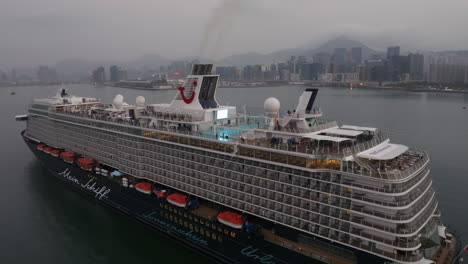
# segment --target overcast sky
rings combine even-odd
[[[73,0],[0,0],[0,66],[9,67],[54,63],[64,58],[80,58],[92,60],[127,60],[146,54],[157,54],[170,58],[186,56],[201,56],[215,58],[251,51],[264,53],[282,49],[317,45],[334,36],[345,35],[376,48],[399,44],[404,49],[418,50],[468,49],[468,14],[468,0],[258,0]]]

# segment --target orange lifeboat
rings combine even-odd
[[[245,221],[245,217],[244,217],[241,215],[233,212],[227,211],[218,214],[217,218],[219,222],[226,225],[236,229],[242,229],[243,225]]]
[[[52,149],[50,152],[51,155],[55,157],[59,157],[60,153],[60,150],[56,149]]]
[[[44,152],[48,154],[50,154],[50,153],[52,149],[51,147],[47,146],[46,145],[43,149]]]
[[[136,190],[145,194],[149,194],[151,193],[152,185],[150,183],[144,182],[140,182],[135,185],[135,188]]]
[[[179,193],[175,193],[167,196],[167,201],[172,204],[179,207],[185,207],[188,205],[189,201],[188,196]]]
[[[65,162],[70,163],[72,164],[75,158],[75,153],[71,152],[62,152],[60,156],[61,156],[61,157]]]
[[[95,162],[91,159],[87,158],[80,158],[77,161],[77,165],[78,163],[79,167],[83,169],[83,170],[92,171],[94,163]]]
[[[167,194],[167,190],[160,188],[156,188],[153,192],[160,198],[166,198],[168,193]]]
[[[42,144],[38,144],[36,148],[41,151],[43,151],[44,147],[46,147],[46,145],[41,143]]]

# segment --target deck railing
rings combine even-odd
[[[193,131],[186,129],[169,128],[157,126],[150,126],[150,122],[141,122],[136,119],[123,119],[118,116],[101,115],[91,114],[87,111],[71,112],[66,112],[58,110],[51,111],[57,114],[62,114],[94,120],[147,129],[197,137],[203,139],[217,141],[220,143],[227,143],[243,145],[266,148],[321,157],[339,159],[350,156],[355,156],[355,160],[359,159],[354,155],[381,143],[388,138],[382,134],[377,134],[370,140],[359,143],[352,147],[341,150],[337,148],[320,147],[316,148],[310,148],[309,146],[293,142],[286,142],[280,143],[265,139],[248,139],[238,136],[232,137],[226,136],[222,137],[210,131]],[[351,172],[360,175],[393,180],[404,179],[418,170],[429,158],[426,152],[421,159],[404,171],[400,170],[391,170],[379,171],[364,167],[360,170]],[[310,128],[306,132],[310,133],[337,126],[336,121],[330,122],[322,120],[323,124]],[[237,129],[230,127],[220,127],[217,129]],[[238,129],[241,131],[246,131],[246,129]]]

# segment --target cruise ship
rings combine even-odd
[[[137,97],[134,105],[128,104],[123,96],[117,95],[111,104],[102,102],[95,98],[74,96],[65,88],[52,97],[32,100],[28,114],[17,118],[28,122],[22,135],[26,144],[50,173],[65,184],[99,202],[154,228],[163,234],[221,263],[279,264],[284,263],[370,264],[389,263],[422,264],[455,262],[460,242],[444,225],[430,174],[430,158],[426,152],[392,142],[381,129],[341,124],[324,119],[320,108],[313,106],[319,89],[305,89],[294,111],[282,111],[279,99],[271,97],[263,101],[265,114],[256,116],[237,111],[235,106],[221,106],[215,98],[219,75],[212,75],[212,64],[197,64],[169,104],[148,104],[142,96]]]

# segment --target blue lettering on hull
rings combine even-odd
[[[143,217],[154,222],[159,224],[167,228],[172,231],[174,231],[190,239],[207,246],[208,242],[194,234],[193,235],[193,231],[186,231],[164,221],[156,217],[157,213],[158,212],[153,212],[149,214],[144,214]]]
[[[260,263],[265,264],[275,264],[275,262],[271,261],[270,260],[274,258],[274,256],[269,254],[267,255],[259,256],[261,255],[255,254],[260,250],[257,248],[255,248],[251,246],[250,246],[241,250],[241,254],[245,256],[259,261]]]

